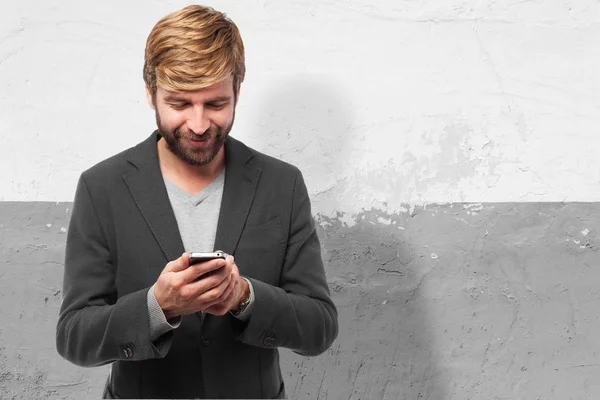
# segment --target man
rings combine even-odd
[[[82,174],[77,187],[67,239],[63,292],[64,298],[57,326],[57,348],[60,354],[74,364],[87,367],[112,364],[103,397],[110,398],[286,398],[277,347],[288,348],[301,355],[316,356],[328,350],[338,333],[337,311],[330,297],[306,187],[299,169],[251,149],[229,136],[245,71],[243,43],[236,26],[225,15],[208,7],[190,6],[163,18],[152,30],[146,44],[144,74],[149,104],[155,110],[158,130],[140,144],[98,164]],[[229,254],[225,260],[219,259],[189,265],[189,252],[212,252],[215,248]]]

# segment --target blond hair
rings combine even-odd
[[[148,37],[146,43],[143,76],[154,99],[158,86],[171,91],[193,91],[205,88],[233,76],[234,94],[245,77],[245,68],[244,47],[238,28],[225,14],[206,6],[192,5],[165,16],[155,25]]]

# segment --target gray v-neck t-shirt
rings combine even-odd
[[[185,251],[189,253],[194,252],[210,252],[214,251],[215,238],[223,192],[225,171],[223,172],[200,192],[195,194],[188,193],[167,179],[164,179],[168,194],[177,222],[183,243]]]

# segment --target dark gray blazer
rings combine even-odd
[[[277,347],[283,347],[305,356],[319,355],[330,347],[338,332],[337,310],[330,297],[307,190],[300,171],[295,167],[251,149],[231,137],[226,140],[226,171],[223,197],[214,247],[234,255],[241,274],[249,278],[255,291],[255,304],[249,322],[243,323],[228,315],[220,316],[194,314],[183,317],[179,328],[165,334],[154,342],[150,342],[147,291],[155,282],[168,261],[176,259],[185,251],[159,166],[156,143],[160,136],[155,131],[146,141],[96,165],[82,174],[77,187],[67,238],[63,292],[64,297],[57,326],[57,348],[60,355],[76,365],[90,367],[112,363],[112,372],[104,392],[119,398],[283,398],[285,394]]]

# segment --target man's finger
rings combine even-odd
[[[183,272],[183,278],[187,283],[195,281],[202,276],[210,272],[218,272],[227,263],[222,259],[216,259],[191,265],[188,269]]]
[[[236,296],[237,292],[237,287],[240,283],[235,283],[231,289],[227,289],[229,292],[226,297],[221,296],[220,302],[216,302],[205,309],[205,313],[206,312],[210,314],[222,315],[228,311],[231,306],[230,304]]]
[[[219,297],[205,305],[206,308],[210,308],[216,305],[223,304],[221,305],[226,305],[226,300],[231,297],[231,296],[235,291],[237,284],[237,282],[232,278],[229,282],[227,286],[223,291]]]
[[[203,305],[204,310],[208,310],[209,308],[220,307],[227,307],[227,300],[235,291],[236,286],[237,286],[236,282],[232,279],[227,286],[221,295],[217,298],[212,301],[205,302],[204,307]]]
[[[196,273],[192,273],[191,268],[180,273],[180,278],[184,279],[184,284],[188,293],[195,298],[220,286],[225,285],[232,279],[231,274],[228,274],[224,268],[217,270],[215,274],[200,276]]]
[[[226,278],[221,281],[207,290],[197,290],[198,296],[195,300],[204,308],[208,306],[217,301],[232,283],[232,278],[230,275],[226,275]],[[201,278],[197,283],[201,284],[205,283]],[[213,277],[208,277],[210,278],[206,278],[207,281],[212,281]]]

